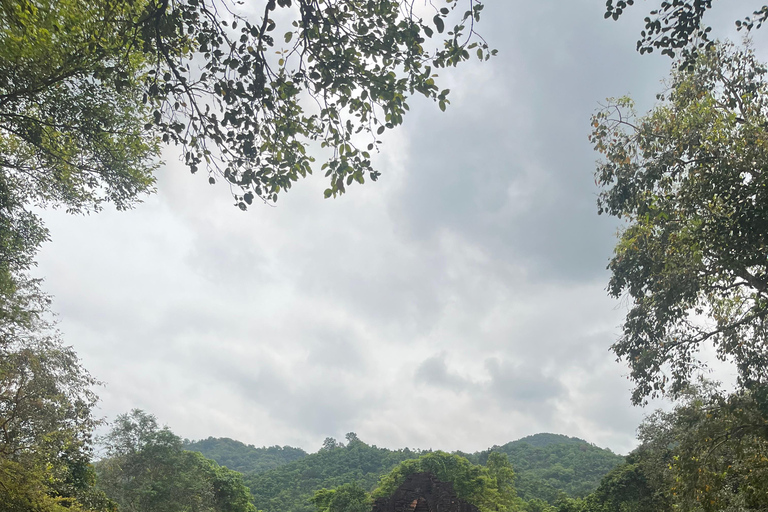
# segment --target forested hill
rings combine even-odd
[[[252,472],[245,475],[244,482],[251,489],[257,509],[267,512],[313,512],[317,509],[308,501],[315,491],[324,488],[331,488],[350,483],[356,483],[370,491],[376,486],[380,477],[386,474],[402,461],[417,458],[421,452],[404,449],[394,451],[365,444],[349,433],[347,446],[327,440],[322,449],[318,452],[272,470],[260,473]]]
[[[540,433],[525,437],[507,444],[506,446],[524,443],[536,447],[544,447],[555,444],[579,444],[577,445],[589,444],[584,440],[579,438],[566,436],[561,434],[545,433]]]
[[[185,440],[184,449],[199,452],[209,459],[213,459],[220,465],[242,473],[257,473],[269,470],[300,459],[306,457],[307,453],[303,449],[286,446],[277,446],[257,448],[229,438],[216,438],[210,437],[204,440],[194,441]]]
[[[299,448],[281,447],[259,448],[226,438],[213,438],[184,444],[186,449],[198,451],[222,465],[244,473],[244,481],[251,490],[257,508],[266,512],[314,512],[315,508],[308,500],[317,489],[335,487],[348,483],[356,483],[371,491],[380,479],[402,461],[416,458],[424,452],[407,449],[391,450],[368,445],[351,433],[347,437],[346,446],[329,437],[318,453],[308,454]],[[518,495],[526,501],[537,498],[553,504],[562,496],[582,497],[596,489],[604,475],[622,462],[625,458],[580,439],[556,434],[541,433],[475,453],[457,453],[477,464],[486,464],[491,451],[506,453],[516,474],[515,485]]]
[[[526,500],[537,498],[553,504],[564,493],[571,497],[583,497],[595,490],[598,486],[603,476],[624,461],[624,457],[615,454],[609,450],[600,448],[581,439],[557,434],[541,433],[473,454],[462,454],[474,463],[485,464],[490,451],[506,453],[516,473],[515,487],[519,496]]]

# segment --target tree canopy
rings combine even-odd
[[[698,352],[708,342],[721,359],[732,361],[738,370],[739,383],[747,389],[766,385],[768,358],[768,256],[768,198],[764,168],[768,159],[768,134],[764,120],[768,114],[768,89],[765,66],[757,61],[752,51],[723,44],[698,57],[694,70],[674,72],[669,91],[659,97],[663,102],[646,116],[637,118],[628,99],[616,100],[594,115],[592,141],[604,157],[595,174],[601,189],[599,211],[619,217],[626,222],[609,268],[613,272],[608,291],[617,298],[626,293],[633,303],[624,323],[622,336],[612,347],[618,356],[629,364],[636,387],[632,399],[638,404],[650,395],[684,390],[701,364]]]
[[[422,5],[414,0],[269,0],[256,6],[228,0],[24,0],[0,3],[0,293],[13,293],[48,233],[33,207],[60,207],[75,213],[93,212],[110,202],[119,209],[130,208],[153,188],[162,144],[176,144],[189,171],[207,173],[209,182],[224,181],[242,210],[257,200],[272,203],[297,180],[313,172],[315,156],[323,155],[318,167],[328,178],[326,197],[343,193],[352,183],[379,178],[372,159],[384,131],[402,124],[411,95],[422,95],[446,109],[449,91],[439,86],[436,70],[477,57],[484,60],[494,53],[474,30],[484,6],[480,0],[462,3],[452,0]]]
[[[404,461],[382,478],[379,485],[372,494],[374,498],[389,496],[399,487],[408,475],[425,472],[432,473],[438,480],[451,483],[457,497],[477,506],[481,512],[517,510],[519,504],[514,487],[514,472],[505,454],[490,453],[487,466],[474,465],[465,458],[458,455],[436,451],[411,460]]]
[[[652,9],[645,19],[645,26],[637,43],[637,50],[642,54],[660,50],[662,54],[672,57],[680,56],[680,66],[690,68],[703,49],[710,49],[716,44],[711,35],[712,28],[704,22],[705,15],[713,5],[713,0],[667,0],[660,2],[658,8]],[[768,5],[759,6],[757,2],[751,15],[735,21],[736,29],[750,31],[754,28],[760,28],[768,18]],[[630,6],[634,5],[634,0],[607,0],[605,18],[618,20]]]
[[[79,508],[86,510],[103,510],[109,506],[108,499],[93,489],[94,476],[90,463],[92,452],[91,441],[92,431],[97,422],[91,414],[96,400],[92,387],[97,383],[82,366],[73,349],[64,345],[59,334],[47,319],[48,299],[38,291],[36,282],[23,281],[16,294],[2,295],[8,313],[0,324],[0,503],[9,511],[61,512]]]
[[[303,449],[286,446],[275,446],[258,448],[227,438],[216,438],[210,437],[204,440],[194,441],[184,441],[184,450],[201,452],[206,458],[215,460],[219,464],[242,473],[253,472],[257,473],[269,470],[296,460],[306,457],[307,453]]]
[[[139,512],[148,511],[167,512],[195,510],[202,512],[256,512],[247,489],[243,484],[240,474],[219,465],[199,453],[182,450],[182,440],[167,428],[159,428],[155,417],[138,410],[134,410],[129,414],[119,416],[105,439],[108,457],[97,464],[97,485],[125,512]]]
[[[558,512],[610,512],[614,511],[661,512],[676,510],[711,512],[728,510],[761,511],[768,507],[768,476],[767,439],[768,423],[753,393],[746,390],[728,394],[709,381],[701,381],[685,389],[673,410],[657,411],[646,418],[638,428],[640,445],[627,457],[626,462],[604,477],[598,489],[583,500],[565,499],[558,504]]]
[[[321,489],[332,489],[347,484],[355,484],[368,491],[375,487],[381,476],[389,472],[402,461],[418,457],[419,453],[408,449],[390,450],[368,445],[355,437],[346,446],[331,438],[327,438],[318,452],[267,471],[252,471],[244,475],[244,480],[252,492],[257,509],[269,512],[312,512],[317,506],[310,502],[315,492]]]
[[[470,51],[485,60],[493,53],[473,29],[483,9],[482,1],[470,0],[464,12],[455,0],[425,7],[412,0],[355,1],[273,0],[264,2],[262,12],[248,12],[248,7],[226,0],[97,1],[70,0],[4,2],[0,9],[0,161],[7,192],[23,206],[31,203],[58,204],[75,211],[94,208],[106,200],[120,207],[128,206],[143,192],[151,190],[160,140],[181,145],[184,161],[192,172],[206,171],[212,183],[222,177],[236,192],[237,204],[243,209],[257,197],[272,202],[298,178],[312,172],[313,157],[306,151],[311,142],[330,149],[323,169],[330,180],[327,196],[342,193],[351,182],[378,178],[369,153],[379,145],[377,135],[402,123],[409,96],[417,93],[435,100],[444,110],[449,90],[439,88],[434,71],[470,59]]]

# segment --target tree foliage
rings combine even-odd
[[[644,421],[639,430],[639,437],[646,450],[664,458],[656,466],[671,484],[668,493],[673,503],[682,510],[700,510],[706,512],[738,510],[756,511],[768,509],[768,416],[763,397],[757,397],[753,391],[744,390],[731,394],[725,394],[712,384],[704,382],[688,388],[673,411],[656,413]]]
[[[184,449],[191,451],[197,451],[201,453],[207,458],[214,460],[219,464],[233,470],[243,473],[253,472],[257,473],[269,470],[307,456],[306,452],[302,449],[288,446],[275,446],[258,448],[227,438],[216,438],[210,437],[206,439],[192,442],[185,440]]]
[[[768,133],[765,122],[768,111],[768,92],[765,66],[756,60],[752,50],[725,45],[709,50],[697,60],[694,70],[674,72],[668,93],[659,96],[661,103],[648,115],[637,118],[628,99],[616,100],[593,116],[592,142],[603,157],[595,176],[601,188],[599,211],[621,218],[625,223],[609,267],[612,273],[609,291],[615,298],[627,294],[632,306],[624,322],[622,336],[613,346],[614,353],[629,364],[635,387],[632,400],[638,404],[650,395],[682,391],[690,384],[692,375],[702,366],[697,352],[708,342],[720,358],[735,363],[741,387],[754,389],[767,385],[768,349],[768,191],[764,169],[768,160]]]
[[[645,18],[645,25],[637,44],[637,50],[642,54],[660,50],[662,54],[672,57],[680,56],[680,67],[690,68],[703,49],[711,49],[715,43],[711,37],[711,27],[704,23],[704,17],[713,4],[713,0],[665,0]],[[750,31],[754,28],[760,28],[768,18],[768,5],[759,6],[755,4],[756,9],[751,15],[735,21],[737,29]],[[607,0],[605,18],[618,20],[627,8],[634,5],[634,0]]]
[[[181,512],[191,510],[202,512],[255,512],[247,488],[243,485],[241,474],[223,467],[197,453],[183,450],[181,439],[166,428],[159,428],[155,417],[134,409],[130,414],[120,415],[104,440],[108,457],[97,464],[98,486],[125,512],[141,512],[149,510],[157,512]]]
[[[310,501],[315,505],[318,512],[370,512],[372,505],[371,495],[357,483],[344,484],[334,489],[321,489],[316,492]]]
[[[457,497],[475,505],[483,512],[517,510],[519,504],[514,487],[514,472],[505,454],[490,453],[487,467],[473,464],[463,457],[439,451],[423,455],[417,459],[404,461],[382,478],[380,484],[373,493],[374,498],[389,496],[401,485],[407,476],[416,473],[428,472],[433,474],[438,480],[451,483]]]
[[[599,486],[594,492],[582,499],[563,499],[557,505],[558,512],[669,512],[673,510],[671,501],[669,497],[672,493],[670,485],[659,485],[655,480],[657,468],[650,468],[648,462],[640,455],[639,450],[627,457],[627,462],[617,467],[604,477]],[[662,468],[662,474],[667,472]]]
[[[71,212],[93,212],[109,201],[119,209],[129,208],[153,188],[162,143],[179,145],[184,163],[193,172],[207,172],[210,183],[226,182],[242,210],[258,198],[269,203],[313,170],[314,153],[328,156],[321,168],[329,180],[326,196],[342,194],[351,183],[379,177],[372,164],[372,152],[378,150],[380,134],[401,124],[411,95],[418,94],[433,100],[445,110],[449,91],[438,86],[436,70],[466,61],[473,55],[486,60],[493,52],[474,29],[484,6],[480,0],[460,4],[454,0],[424,6],[414,0],[269,0],[252,6],[229,0],[23,0],[0,2],[0,294],[11,295],[19,284],[19,274],[28,270],[48,233],[33,207],[62,207]]]
[[[108,501],[93,489],[93,473],[90,465],[92,431],[97,422],[91,414],[96,400],[92,387],[97,383],[83,368],[71,347],[64,346],[52,325],[44,320],[49,300],[39,292],[34,282],[25,282],[24,291],[5,297],[7,314],[0,326],[0,500],[10,511],[23,510],[58,511],[66,508],[77,509],[102,510],[109,507]]]
[[[596,491],[582,500],[564,500],[559,505],[559,512],[607,512],[611,511],[658,512],[677,510],[703,512],[728,511],[764,511],[768,505],[768,425],[765,413],[752,391],[743,390],[732,394],[725,394],[713,383],[702,381],[686,389],[673,411],[657,411],[644,420],[639,429],[640,446],[627,457],[627,461],[605,477]]]
[[[244,475],[244,480],[253,494],[256,507],[267,512],[313,512],[317,507],[310,501],[317,490],[338,488],[346,484],[356,484],[368,492],[375,487],[381,476],[385,475],[402,461],[418,457],[420,453],[408,449],[390,450],[369,445],[356,438],[345,446],[332,438],[327,438],[318,452],[264,472],[253,471]]]
[[[485,60],[493,53],[473,29],[484,6],[479,0],[470,0],[465,12],[455,0],[425,7],[413,0],[355,1],[270,0],[257,6],[241,6],[228,0],[40,1],[3,2],[0,15],[0,159],[7,187],[25,204],[32,202],[62,204],[73,210],[91,209],[107,199],[125,207],[151,186],[158,139],[181,145],[184,161],[193,173],[204,168],[213,183],[219,176],[236,189],[237,204],[244,208],[256,197],[275,202],[279,192],[313,170],[307,145],[317,142],[332,152],[323,168],[330,179],[329,195],[343,192],[350,182],[379,177],[372,165],[370,151],[378,146],[377,135],[402,123],[409,95],[419,94],[435,100],[444,110],[448,91],[437,87],[435,70],[470,59],[470,52]]]
[[[552,505],[564,497],[583,497],[596,489],[604,475],[623,462],[623,457],[579,439],[555,434],[540,433],[480,452],[473,454],[464,454],[472,463],[487,464],[491,453],[498,452],[506,455],[515,471],[515,486],[518,496],[525,500],[540,500]]]

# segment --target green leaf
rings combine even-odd
[[[439,15],[435,15],[433,19],[433,21],[438,32],[438,33],[442,33],[444,30],[444,23],[442,19]]]

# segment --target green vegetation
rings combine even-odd
[[[373,504],[371,496],[368,492],[356,483],[342,485],[334,489],[323,489],[316,491],[310,501],[314,504],[318,512],[370,512]]]
[[[630,99],[619,99],[594,116],[592,141],[605,158],[595,174],[603,189],[599,202],[600,211],[625,219],[626,224],[609,267],[612,273],[609,289],[613,297],[630,296],[633,305],[623,325],[623,333],[612,349],[631,367],[631,377],[636,385],[632,400],[640,404],[646,397],[685,390],[700,364],[695,353],[706,343],[711,344],[721,359],[734,362],[741,386],[748,389],[768,384],[768,332],[764,324],[768,311],[768,264],[765,257],[768,232],[768,200],[765,174],[760,168],[768,157],[764,119],[768,113],[768,89],[765,66],[757,61],[751,50],[722,45],[698,59],[694,70],[674,73],[670,90],[660,98],[667,100],[642,119],[635,116]]]
[[[481,508],[510,507],[513,502],[520,508],[524,502],[554,503],[564,496],[583,496],[596,489],[602,477],[621,462],[624,458],[578,439],[554,434],[538,434],[482,452],[451,455],[440,452],[424,454],[407,449],[394,451],[367,445],[350,432],[346,446],[331,438],[326,440],[322,449],[301,459],[265,472],[252,471],[243,477],[252,492],[257,509],[266,511],[313,511],[312,498],[319,507],[315,492],[323,489],[330,490],[346,484],[354,484],[378,497],[391,492],[409,473],[431,471],[439,478],[461,478],[453,483],[459,496],[473,503],[473,487],[484,495]],[[327,504],[330,498],[326,496],[321,503]]]
[[[713,4],[708,0],[661,2],[648,18],[637,49],[681,57],[659,104],[646,116],[636,116],[630,99],[615,100],[593,117],[592,143],[603,156],[596,173],[600,211],[621,219],[623,227],[611,264],[610,295],[632,302],[613,352],[630,367],[636,405],[658,395],[676,400],[674,411],[652,414],[639,428],[641,446],[625,459],[576,439],[544,433],[471,455],[378,449],[348,434],[346,446],[329,437],[316,455],[291,447],[256,448],[223,438],[187,444],[140,410],[119,417],[105,441],[108,457],[93,464],[94,381],[48,320],[48,299],[29,274],[36,252],[48,235],[34,207],[62,207],[73,213],[97,212],[105,203],[128,209],[152,189],[162,143],[177,144],[189,171],[206,173],[210,183],[227,182],[241,210],[259,200],[270,203],[315,168],[309,145],[326,150],[320,170],[327,179],[326,198],[344,193],[349,185],[379,178],[370,158],[384,132],[402,124],[410,95],[423,95],[445,110],[449,92],[436,84],[434,70],[495,53],[474,32],[483,3],[447,1],[423,19],[397,0],[268,0],[259,21],[251,21],[217,0],[145,1],[24,0],[0,2],[0,504],[10,512],[119,511],[282,512],[365,512],[374,497],[389,494],[411,473],[429,471],[452,484],[458,496],[489,512],[722,511],[768,511],[768,142],[768,69],[750,49],[715,43],[702,19]],[[697,353],[706,345],[735,367],[739,382],[730,392],[696,378],[702,365]],[[768,20],[768,5],[736,24],[750,31]],[[608,0],[606,16],[617,20],[633,0]]]
[[[518,495],[526,501],[538,499],[553,505],[564,496],[577,497],[584,496],[596,489],[604,475],[623,462],[624,458],[608,450],[599,448],[580,439],[556,434],[541,433],[473,454],[463,454],[476,463],[485,464],[490,454],[497,452],[507,455],[516,475],[515,484]]]
[[[287,446],[277,446],[257,448],[228,438],[210,438],[193,442],[185,441],[184,446],[185,450],[200,452],[207,458],[212,459],[222,466],[242,473],[258,473],[272,469],[307,456],[304,450]]]
[[[313,172],[315,158],[306,150],[311,143],[327,149],[327,160],[320,168],[330,180],[326,196],[342,194],[349,185],[378,177],[369,153],[380,145],[379,135],[401,124],[408,109],[407,98],[418,93],[446,108],[449,91],[437,86],[435,70],[469,60],[470,54],[486,60],[493,52],[473,31],[484,7],[480,0],[469,0],[469,11],[445,1],[424,21],[402,0],[265,1],[261,18],[250,21],[225,0],[146,1],[22,0],[0,2],[0,263],[27,269],[47,233],[31,205],[61,207],[71,212],[97,211],[106,201],[127,209],[152,190],[162,144],[178,144],[190,172],[206,172],[211,183],[222,180],[234,191],[235,203],[244,210],[255,200],[273,202],[295,182]]]
[[[706,512],[727,511],[759,511],[768,509],[768,441],[765,433],[768,427],[764,414],[760,413],[754,396],[746,391],[725,395],[714,385],[705,381],[692,386],[682,395],[676,408],[670,412],[659,411],[647,418],[641,425],[639,431],[640,446],[628,456],[626,462],[607,475],[596,491],[582,500],[564,499],[559,504],[559,512],[607,512],[617,510],[644,512],[665,512],[675,510],[686,510]]]
[[[316,508],[310,501],[316,491],[324,488],[328,489],[347,484],[357,484],[367,490],[373,489],[381,476],[389,471],[402,461],[418,457],[419,453],[407,449],[394,451],[367,445],[361,441],[353,434],[347,434],[348,442],[346,446],[331,439],[326,440],[323,448],[316,453],[266,472],[252,472],[244,475],[244,481],[253,494],[256,507],[266,512],[287,512],[312,511]]]
[[[154,417],[135,409],[129,414],[119,416],[105,439],[108,457],[97,464],[97,486],[125,512],[183,512],[191,510],[202,512],[256,512],[240,474],[223,467],[197,453],[183,450],[181,439],[166,428],[159,428]]]
[[[417,459],[404,461],[382,478],[380,484],[372,494],[374,498],[389,496],[401,485],[407,476],[415,473],[430,472],[439,480],[451,483],[458,498],[475,505],[482,512],[501,511],[499,512],[518,510],[518,504],[513,484],[515,474],[506,457],[498,453],[490,453],[486,466],[472,464],[465,458],[458,455],[438,451],[423,455]]]
[[[692,69],[702,51],[711,49],[716,44],[712,39],[712,27],[705,23],[705,16],[713,4],[713,0],[680,0],[668,1],[658,1],[658,7],[652,9],[645,19],[645,25],[637,44],[637,50],[642,54],[660,50],[662,54],[673,58],[679,56],[679,68]],[[755,28],[760,28],[768,19],[768,5],[760,6],[758,2],[753,2],[753,14],[735,22],[736,29],[748,32]],[[629,6],[634,5],[634,0],[607,0],[605,18],[618,20]]]
[[[0,502],[8,512],[25,512],[29,510],[44,512],[61,512],[81,507],[87,510],[104,510],[109,504],[105,497],[93,489],[93,472],[89,463],[91,456],[91,432],[97,422],[91,414],[96,398],[91,387],[96,383],[83,367],[71,347],[64,346],[53,325],[45,320],[48,313],[48,298],[40,293],[36,283],[25,280],[13,293],[5,296],[6,314],[0,330]]]
[[[92,449],[94,381],[47,321],[49,300],[28,273],[48,232],[38,214],[39,208],[58,207],[72,213],[98,212],[106,202],[120,209],[130,208],[153,189],[162,144],[177,144],[190,172],[207,172],[209,182],[225,181],[242,210],[258,198],[270,203],[315,167],[307,149],[311,143],[325,149],[326,162],[320,167],[330,182],[325,196],[341,194],[349,184],[379,177],[370,159],[382,133],[403,123],[410,95],[419,94],[447,108],[449,90],[439,87],[435,70],[477,57],[485,60],[493,53],[474,30],[484,5],[476,0],[457,10],[457,2],[446,2],[424,20],[402,1],[333,0],[321,3],[298,0],[263,1],[262,17],[248,21],[226,0],[137,1],[105,0],[2,0],[0,8],[0,358],[0,502],[9,511],[107,510],[115,506],[94,488]],[[169,473],[165,480],[170,493],[173,478],[187,478],[184,496],[208,496],[189,505],[196,510],[220,503],[188,478],[199,479],[205,488],[237,489],[224,483],[235,477],[197,455],[182,451],[175,441],[164,456],[174,457],[184,475]],[[119,486],[106,483],[117,468],[101,464],[102,482],[126,509]],[[291,450],[262,460],[250,469],[263,470],[293,458]],[[151,479],[141,484],[153,490]]]
[[[765,510],[768,506],[768,343],[768,258],[768,181],[764,170],[768,161],[768,81],[768,70],[749,47],[715,44],[673,75],[669,90],[658,97],[662,102],[646,116],[637,117],[628,98],[617,100],[594,116],[592,140],[604,157],[597,170],[597,181],[603,189],[599,202],[600,211],[622,218],[625,224],[609,268],[613,273],[608,291],[616,298],[628,296],[633,304],[624,322],[622,335],[612,348],[629,365],[635,386],[633,401],[642,404],[650,396],[668,396],[678,403],[672,413],[658,412],[640,427],[642,465],[612,476],[584,506],[625,507],[669,506],[684,510]],[[731,393],[699,380],[702,366],[698,353],[704,345],[713,348],[720,360],[732,363],[739,379]],[[620,482],[632,482],[633,493],[623,494]]]

